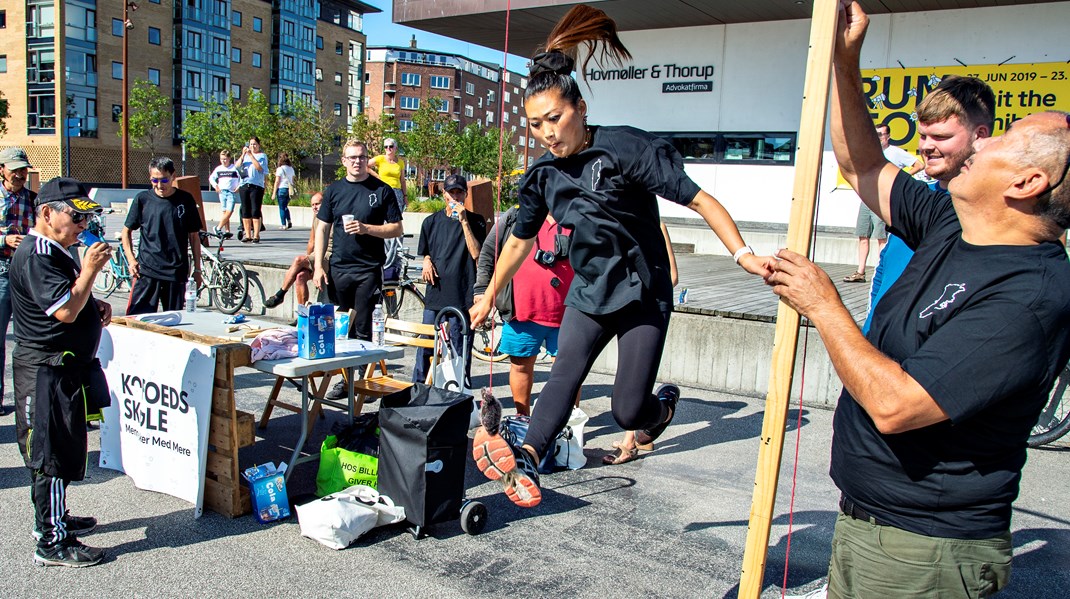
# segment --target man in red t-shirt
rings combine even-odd
[[[564,301],[574,276],[573,270],[568,260],[568,239],[571,232],[554,221],[553,216],[548,216],[536,238],[535,248],[521,266],[511,282],[512,299],[499,297],[498,307],[504,322],[501,333],[500,351],[509,355],[511,363],[509,382],[517,414],[530,416],[530,400],[534,377],[534,367],[543,345],[550,356],[556,356],[558,333],[565,307]],[[501,227],[507,235],[515,217],[515,208],[506,213],[488,236],[480,255],[476,287],[476,302],[485,289],[493,268],[495,255],[501,248],[495,247]]]

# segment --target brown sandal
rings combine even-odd
[[[611,444],[619,451],[616,454],[612,453],[605,455],[602,460],[604,465],[620,465],[635,460],[638,455],[638,447],[626,448],[618,442]]]

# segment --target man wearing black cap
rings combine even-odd
[[[6,333],[12,314],[8,273],[11,258],[23,237],[33,226],[34,201],[37,194],[25,187],[30,166],[25,150],[17,147],[10,147],[0,151],[0,209],[0,417],[7,412],[3,404],[4,396],[4,374],[6,367]]]
[[[108,243],[98,242],[87,249],[80,267],[69,251],[87,225],[88,219],[101,211],[101,206],[89,199],[83,186],[74,179],[56,178],[43,185],[36,200],[36,223],[11,259],[10,278],[16,345],[12,356],[17,440],[32,479],[31,498],[35,506],[34,534],[39,539],[34,556],[35,564],[83,567],[97,564],[103,559],[105,551],[85,546],[76,538],[95,529],[95,518],[70,516],[66,509],[66,488],[69,482],[84,479],[87,460],[87,410],[106,406],[109,394],[96,354],[102,330],[111,320],[111,306],[92,297],[93,280],[112,255]]]
[[[476,275],[476,261],[486,236],[486,223],[483,217],[464,208],[467,195],[467,183],[463,176],[451,175],[445,179],[446,209],[429,216],[423,223],[417,252],[424,256],[422,278],[426,285],[423,323],[433,323],[438,310],[452,305],[466,315],[473,302],[473,292]],[[451,332],[450,341],[456,356],[463,351],[464,338],[456,331],[465,331],[469,351],[465,356],[465,387],[469,386],[471,356],[470,349],[474,333],[468,324],[451,316],[448,320]],[[413,381],[424,382],[433,350],[421,348],[418,352],[413,375]]]

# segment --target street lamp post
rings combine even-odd
[[[136,2],[124,2],[124,9],[123,18],[124,28],[122,40],[122,80],[121,109],[122,113],[121,124],[122,147],[121,152],[121,187],[124,189],[128,187],[129,142],[128,123],[129,114],[128,109],[128,35],[133,26],[129,18],[129,13],[138,9]]]

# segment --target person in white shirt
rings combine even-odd
[[[241,182],[241,174],[237,169],[228,150],[222,150],[219,155],[220,163],[211,174],[209,178],[210,187],[218,193],[221,210],[220,224],[215,227],[216,234],[223,234],[227,238],[231,238],[230,219],[238,199],[237,192]]]
[[[292,196],[293,184],[295,173],[287,153],[283,152],[278,155],[277,162],[278,166],[275,172],[273,195],[277,201],[280,217],[280,230],[292,229],[292,221],[288,205]]]

